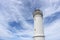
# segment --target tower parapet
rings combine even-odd
[[[41,15],[43,17],[42,11],[38,9],[36,9],[33,14],[33,18],[35,15]]]

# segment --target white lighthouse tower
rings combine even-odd
[[[33,14],[34,20],[34,38],[33,36],[34,40],[44,40],[44,36],[43,27],[43,16],[42,12],[38,9],[36,9]]]

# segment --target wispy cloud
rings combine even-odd
[[[22,0],[4,0],[6,1],[2,0],[0,2],[0,9],[1,7],[0,12],[0,36],[1,40],[21,40],[19,39],[24,40],[31,40],[32,39],[33,31],[32,33],[33,27],[33,26],[30,22],[29,24],[29,20],[28,22],[26,21],[30,19],[32,22],[32,18],[31,17],[27,17],[31,15],[32,16],[30,13],[31,13],[29,10],[29,9],[28,5],[31,5],[29,4],[31,3],[28,4],[28,2],[29,2],[31,1],[24,2],[26,1],[23,2]],[[24,3],[25,3],[25,4],[24,5]],[[27,16],[27,14],[28,14],[28,15]],[[19,29],[19,30],[18,31],[18,29]],[[28,32],[29,32],[29,33],[28,34]],[[31,35],[30,36],[30,34],[31,34]],[[27,37],[28,37],[28,38],[27,39]]]
[[[49,1],[45,1],[46,3],[44,10],[43,8],[44,16],[44,22],[45,34],[46,37],[44,38],[47,40],[59,40],[60,39],[59,36],[60,38],[59,32],[60,34],[59,29],[60,31],[59,27],[60,29],[60,7],[59,3],[60,1],[58,0],[51,0]]]
[[[32,36],[33,37],[33,15],[32,13],[34,9],[37,8],[37,5],[43,11],[44,19],[43,20],[44,20],[45,35],[46,35],[46,40],[59,40],[60,35],[59,35],[59,29],[60,27],[59,27],[60,23],[59,23],[59,20],[60,20],[60,12],[59,11],[60,11],[60,5],[59,4],[60,3],[60,0],[38,0],[38,1],[37,0],[27,0],[27,1],[26,0],[0,0],[0,40],[33,40]],[[36,1],[37,1],[37,2]],[[38,3],[37,3],[38,2]],[[58,37],[58,38],[57,37]],[[55,39],[56,38],[56,39]]]
[[[46,25],[49,26],[45,28],[46,40],[54,40],[52,39],[56,40],[60,39],[59,36],[60,38],[59,32],[60,34],[59,29],[60,31],[59,27],[60,28],[59,24],[60,26],[60,20],[58,20],[60,19],[56,20],[52,23],[50,25]]]

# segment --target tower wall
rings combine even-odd
[[[44,40],[44,36],[43,27],[43,19],[41,14],[40,16],[40,11],[36,10],[38,11],[35,11],[34,18],[34,40]]]

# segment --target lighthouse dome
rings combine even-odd
[[[35,15],[39,15],[43,16],[42,11],[38,9],[36,9],[33,14],[33,18]]]

